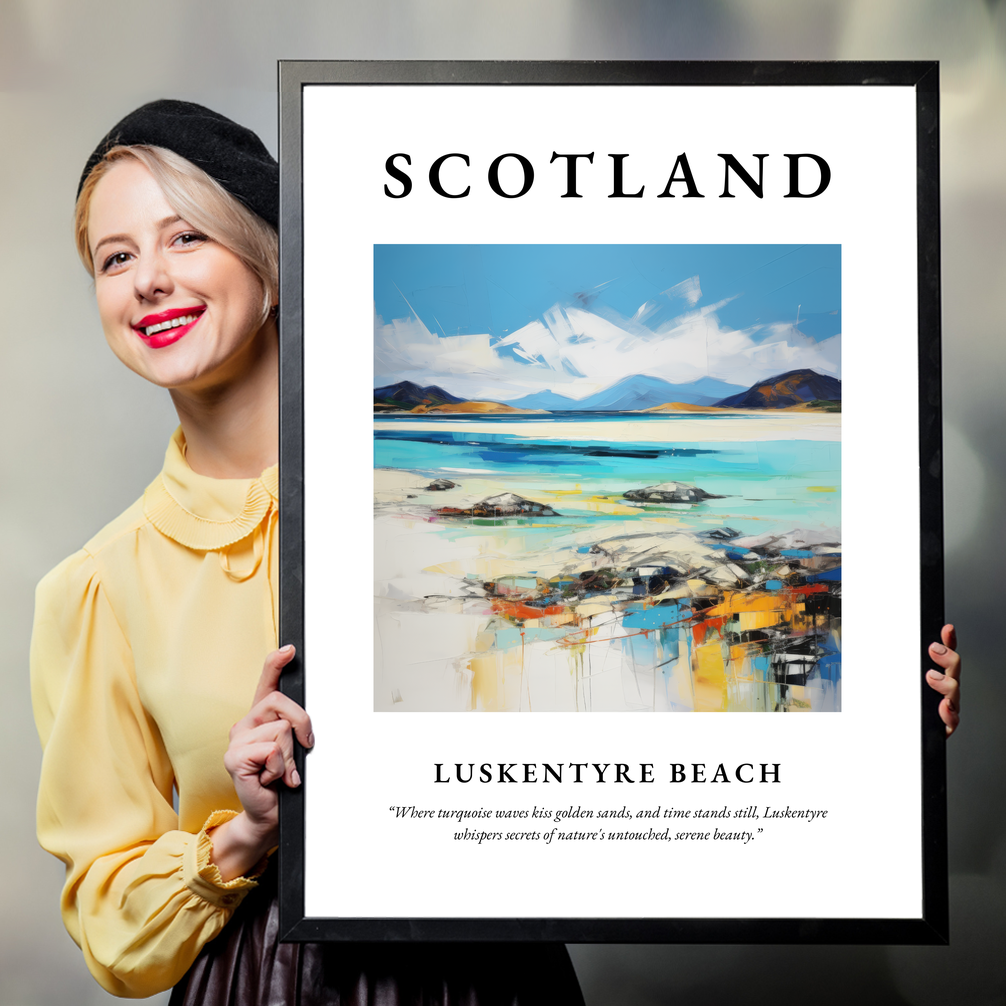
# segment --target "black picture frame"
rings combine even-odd
[[[281,61],[279,68],[281,194],[280,235],[281,431],[280,435],[281,553],[280,641],[298,646],[297,657],[284,674],[281,688],[310,711],[309,653],[304,646],[304,570],[304,489],[302,125],[302,94],[307,85],[410,85],[516,87],[524,85],[616,85],[790,87],[795,85],[915,88],[917,181],[920,539],[918,556],[921,572],[921,636],[917,645],[922,716],[919,751],[922,769],[922,814],[918,834],[922,848],[923,902],[919,918],[867,919],[841,918],[319,918],[305,915],[305,806],[311,798],[311,761],[298,749],[297,759],[304,786],[282,791],[279,866],[281,933],[286,941],[515,941],[711,943],[936,944],[948,942],[948,904],[944,728],[937,715],[938,696],[924,684],[928,642],[939,638],[944,609],[942,506],[940,332],[939,77],[936,62],[525,62]]]

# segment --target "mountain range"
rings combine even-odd
[[[407,411],[417,406],[433,407],[444,404],[458,404],[467,400],[452,395],[437,386],[421,387],[412,382],[405,380],[392,385],[374,389],[374,407],[379,408],[403,410]]]
[[[775,409],[796,406],[815,401],[828,402],[841,402],[841,381],[827,375],[823,375],[809,369],[800,369],[785,373],[757,383],[746,391],[728,397],[717,403],[718,407],[729,407],[747,409]]]
[[[500,411],[525,410],[613,412],[652,411],[678,404],[690,405],[700,408],[778,409],[811,405],[815,408],[833,404],[837,409],[841,398],[841,380],[807,369],[784,373],[756,383],[747,389],[708,377],[684,384],[675,384],[647,375],[630,376],[595,394],[579,400],[560,395],[550,390],[535,393],[502,403]],[[374,389],[374,409],[380,411],[424,411],[446,405],[462,406],[449,411],[463,411],[468,400],[457,397],[437,386],[422,387],[409,380]],[[479,411],[485,412],[494,403],[481,401]]]
[[[597,393],[580,400],[573,399],[548,391],[531,394],[515,400],[510,400],[506,403],[516,407],[557,411],[637,411],[672,401],[704,406],[713,405],[726,396],[745,392],[744,387],[706,377],[689,383],[675,384],[648,375],[632,375]]]

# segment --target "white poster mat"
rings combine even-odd
[[[305,637],[307,700],[318,742],[308,761],[305,904],[308,917],[921,918],[922,906],[920,716],[915,646],[918,542],[915,94],[913,87],[652,87],[306,86],[303,103],[305,374]],[[791,716],[772,714],[381,713],[373,711],[372,470],[373,246],[385,243],[841,244],[842,253],[843,363],[843,711]],[[479,822],[395,817],[395,806],[431,810],[613,808],[781,808],[827,810],[827,818],[758,821],[764,832],[751,842],[635,842],[606,847],[598,841],[457,841],[453,834]],[[434,765],[501,763],[618,763],[654,765],[653,785],[580,783],[437,785]],[[779,784],[670,784],[671,763],[780,765]],[[506,152],[521,152],[535,165],[535,186],[521,199],[500,199],[485,180],[489,163]],[[788,154],[811,151],[827,159],[833,174],[828,192],[815,199],[788,199]],[[723,176],[721,153],[733,153],[753,170],[753,153],[767,153],[763,200],[734,180],[735,199],[719,199]],[[686,152],[704,199],[657,199],[680,152]],[[414,190],[405,200],[387,197],[385,162],[395,152],[409,152]],[[470,155],[445,164],[444,183],[472,191],[465,199],[446,199],[430,190],[429,164],[448,151]],[[565,199],[565,162],[548,163],[553,152],[592,151],[595,164],[579,163],[579,199]],[[882,595],[888,562],[897,567],[900,617],[896,633],[885,623]],[[625,191],[647,187],[641,199],[611,199],[611,152],[627,153]],[[898,493],[899,527],[878,526],[877,494]],[[527,819],[485,830],[529,830]]]

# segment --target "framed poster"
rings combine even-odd
[[[282,639],[299,647],[284,687],[312,713],[318,745],[301,763],[304,789],[282,794],[281,909],[287,939],[831,942],[944,942],[947,933],[943,727],[923,675],[942,621],[939,353],[938,74],[935,64],[320,63],[281,63]]]

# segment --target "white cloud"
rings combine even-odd
[[[699,276],[694,276],[679,283],[663,292],[667,296],[673,298],[680,298],[685,300],[689,306],[694,307],[702,297]]]
[[[688,312],[651,330],[645,323],[647,304],[632,318],[555,304],[542,318],[493,343],[489,334],[437,337],[415,316],[386,322],[375,316],[375,372],[381,385],[408,379],[419,385],[439,384],[454,395],[474,399],[508,400],[546,389],[579,400],[634,374],[646,374],[674,383],[685,383],[708,376],[745,387],[783,372],[806,367],[839,378],[841,335],[817,343],[789,323],[735,330],[722,326],[716,313],[725,301]],[[697,277],[669,290],[687,301],[699,296]]]

